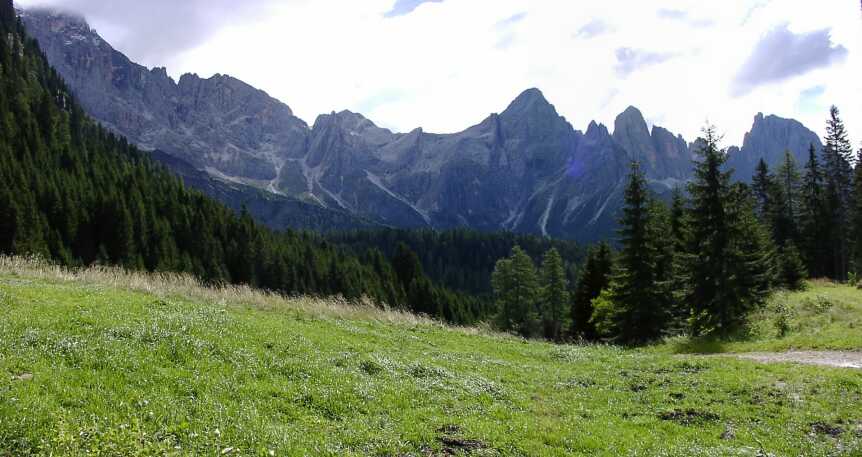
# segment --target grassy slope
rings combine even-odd
[[[735,341],[706,341],[676,338],[654,348],[661,352],[696,353],[771,351],[781,351],[797,349],[836,350],[862,350],[862,291],[854,287],[822,281],[816,281],[809,284],[805,291],[795,293],[781,292],[774,295],[765,309],[752,316],[750,334]],[[786,332],[782,337],[779,332],[779,323],[783,320],[787,323]]]
[[[862,372],[786,365],[762,365],[731,359],[715,359],[604,347],[556,346],[460,329],[449,329],[409,316],[302,299],[284,300],[239,289],[207,291],[182,278],[159,279],[110,271],[75,275],[0,259],[0,434],[0,455],[47,454],[161,455],[165,454],[298,455],[419,455],[478,446],[470,455],[756,455],[761,446],[774,455],[860,455],[862,451]],[[735,438],[720,439],[729,428]]]

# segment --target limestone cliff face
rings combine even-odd
[[[661,127],[649,128],[641,111],[631,106],[616,118],[613,134],[605,126],[592,122],[584,133],[573,128],[537,88],[524,91],[504,110],[457,134],[438,135],[419,130],[395,134],[357,113],[345,111],[319,116],[311,127],[293,114],[289,107],[239,80],[221,74],[206,79],[186,74],[175,83],[163,68],[148,70],[116,51],[80,19],[47,11],[28,11],[22,16],[31,34],[39,40],[48,57],[93,117],[145,149],[162,151],[161,160],[210,193],[235,206],[237,201],[269,194],[280,198],[246,202],[261,217],[272,214],[270,225],[288,224],[290,211],[313,215],[316,230],[329,222],[346,227],[356,221],[402,227],[469,227],[481,230],[505,230],[584,240],[613,238],[630,162],[639,160],[652,188],[661,196],[690,179],[697,146]],[[761,156],[774,165],[788,148],[802,159],[811,143],[820,144],[816,136],[796,121],[759,115],[742,148],[730,148],[730,166],[737,167],[737,176],[747,180]],[[222,185],[203,184],[211,177]],[[271,208],[271,201],[281,202],[278,210]]]

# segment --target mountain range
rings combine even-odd
[[[504,110],[457,134],[433,134],[419,128],[404,134],[379,127],[360,114],[347,111],[320,115],[310,127],[285,104],[236,78],[219,74],[205,79],[189,73],[174,81],[164,68],[149,69],[135,63],[107,43],[79,17],[46,10],[29,10],[20,14],[30,34],[38,40],[50,63],[59,71],[89,114],[113,131],[124,136],[183,177],[187,184],[198,188],[236,209],[244,206],[261,221],[274,228],[333,229],[378,226],[445,229],[464,226],[483,231],[503,230],[588,241],[612,237],[631,160],[639,161],[652,188],[661,196],[690,179],[697,145],[659,126],[649,127],[639,109],[631,106],[616,118],[612,133],[606,126],[592,121],[584,132],[575,129],[536,88],[524,91]],[[728,166],[736,170],[736,178],[748,181],[761,157],[774,168],[787,149],[803,164],[810,144],[822,147],[817,135],[795,120],[758,114],[741,147],[728,148]]]

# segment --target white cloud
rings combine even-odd
[[[726,133],[727,144],[739,144],[758,111],[796,118],[821,134],[828,112],[819,113],[799,101],[803,93],[821,85],[817,105],[838,104],[856,142],[862,138],[862,49],[859,4],[845,0],[742,0],[729,3],[694,0],[581,0],[448,0],[441,2],[401,1],[402,5],[422,4],[410,13],[391,17],[395,0],[294,0],[271,3],[269,14],[224,24],[202,44],[149,64],[165,65],[176,76],[186,72],[231,74],[288,103],[296,113],[311,123],[318,114],[343,109],[358,110],[379,124],[405,132],[420,126],[429,131],[446,132],[461,130],[502,109],[522,90],[537,86],[576,128],[584,129],[592,118],[612,127],[615,116],[629,105],[638,106],[648,119],[693,139],[708,119]],[[734,80],[764,35],[784,24],[797,36],[829,28],[832,42],[847,49],[846,59],[753,87],[745,96],[731,97]],[[631,71],[620,72],[619,49],[630,49],[647,56],[674,56],[666,59],[649,58]]]

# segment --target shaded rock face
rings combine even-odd
[[[784,160],[785,151],[791,151],[800,169],[808,160],[808,152],[811,144],[819,151],[823,148],[819,136],[797,121],[778,117],[773,115],[765,116],[759,112],[755,117],[751,131],[745,135],[742,147],[729,149],[727,166],[735,171],[735,176],[742,181],[750,182],[755,172],[759,161],[762,157],[771,170],[775,170]]]
[[[685,180],[690,176],[693,157],[689,146],[681,136],[675,136],[668,130],[658,126],[654,126],[651,133],[641,112],[636,107],[630,107],[617,117],[613,137],[622,148],[627,151],[630,160],[640,162],[642,168],[648,179],[663,181],[668,179]]]
[[[652,188],[661,196],[690,179],[694,147],[662,127],[649,128],[640,111],[631,106],[616,119],[613,134],[603,125],[592,122],[584,133],[573,128],[536,88],[523,92],[504,110],[459,133],[442,135],[423,132],[395,133],[379,127],[360,114],[344,111],[319,116],[311,126],[294,116],[289,107],[239,80],[221,75],[206,79],[186,74],[175,83],[163,69],[148,70],[115,51],[80,19],[43,10],[23,13],[25,24],[92,116],[146,150],[159,150],[159,160],[178,171],[190,183],[235,207],[240,200],[261,217],[269,217],[271,226],[288,225],[291,211],[299,211],[316,221],[312,228],[319,229],[329,221],[340,226],[358,222],[400,227],[471,228],[482,230],[505,230],[589,241],[614,237],[631,160],[640,161]],[[787,147],[796,148],[805,142],[805,149],[793,151],[804,156],[811,133],[794,121],[761,116],[741,150],[731,150],[731,161],[745,162],[763,156],[773,161]],[[250,188],[261,191],[253,196],[267,201],[249,200]],[[308,205],[327,210],[324,214],[309,210]]]
[[[307,125],[293,115],[289,107],[236,79],[221,74],[204,80],[195,75],[185,75],[175,83],[162,67],[150,70],[132,62],[99,37],[82,19],[46,11],[24,13],[23,18],[31,35],[38,40],[51,63],[67,81],[83,105],[93,117],[145,149],[158,149],[224,176],[252,182],[273,181],[286,153],[304,148],[307,132]]]

